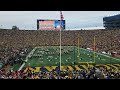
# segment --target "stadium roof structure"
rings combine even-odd
[[[103,21],[109,21],[120,20],[120,14],[117,15],[106,17],[103,18]]]

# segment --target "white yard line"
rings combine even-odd
[[[120,61],[120,59],[117,59],[113,57],[110,57],[110,56],[99,53],[95,52],[96,53],[103,56],[108,57],[114,59],[118,61]],[[79,48],[87,51],[90,51],[88,50],[81,48]],[[93,52],[92,50],[91,52]]]
[[[25,60],[27,63],[28,59],[29,58],[33,55],[33,54],[37,48],[36,46],[28,55]],[[25,63],[25,61],[21,66],[18,71],[19,71],[24,67]]]

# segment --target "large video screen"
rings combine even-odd
[[[61,20],[37,20],[37,30],[60,30],[60,24],[63,30],[64,28],[65,30],[65,20],[59,21]]]

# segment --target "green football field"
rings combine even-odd
[[[92,51],[86,50],[88,49],[79,48],[76,46],[62,46],[61,55],[61,64],[64,65],[74,65],[82,63],[86,63],[101,64],[120,64],[120,58],[111,57],[110,55],[104,55],[106,54],[97,53]],[[32,67],[48,66],[59,66],[60,64],[60,47],[58,46],[40,46],[42,47],[37,47],[32,50],[28,56],[26,64],[23,66],[25,67],[29,65]]]

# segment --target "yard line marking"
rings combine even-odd
[[[114,58],[115,57],[110,57],[110,56],[99,53],[95,52],[96,53],[103,56],[108,57],[114,59],[118,61],[120,61],[120,59]],[[82,48],[81,48],[79,48],[87,51],[90,51]],[[91,52],[93,52],[92,50]]]
[[[37,48],[36,46],[28,55],[25,60],[25,61],[21,66],[18,71],[19,71],[24,67],[25,63],[26,62],[27,62],[29,57],[31,57]]]

